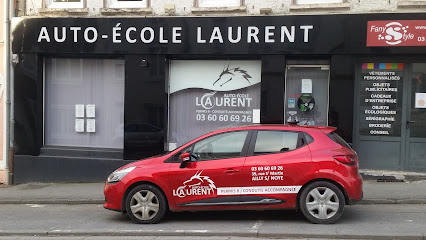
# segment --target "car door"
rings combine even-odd
[[[242,171],[249,142],[249,131],[235,131],[222,133],[205,138],[195,143],[174,155],[174,159],[179,159],[180,154],[187,152],[191,152],[191,159],[184,167],[179,160],[172,164],[170,168],[169,174],[171,194],[177,206],[183,207],[196,206],[206,206],[229,205],[238,204],[240,194],[239,189],[242,183],[241,179]]]
[[[247,203],[269,205],[285,203],[291,199],[290,205],[294,204],[295,197],[301,186],[301,180],[304,174],[311,166],[311,154],[305,140],[303,133],[294,131],[260,130],[253,133],[248,155],[243,168],[243,184],[247,187],[243,187],[241,191],[241,204]]]

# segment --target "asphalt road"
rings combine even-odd
[[[113,236],[120,236],[124,239],[129,239],[133,236],[151,236],[151,240],[158,236],[169,236],[173,239],[181,239],[185,236],[210,236],[212,240],[221,239],[243,239],[248,237],[267,238],[341,238],[364,239],[378,238],[383,239],[426,239],[426,205],[417,205],[413,204],[363,205],[346,207],[344,215],[338,223],[329,225],[318,225],[307,222],[301,214],[294,211],[269,211],[259,212],[253,211],[223,212],[171,213],[160,224],[146,225],[133,224],[124,214],[103,209],[102,205],[93,204],[85,205],[37,205],[31,204],[25,205],[3,204],[0,208],[0,240],[7,236],[19,239],[35,239],[34,236],[40,236],[51,239],[96,239],[102,235],[106,239]]]
[[[30,236],[32,237],[24,236],[15,236],[13,237],[0,237],[0,240],[40,240],[44,239],[53,240],[200,240],[200,236],[189,237],[191,236],[173,236],[163,237],[159,236],[155,237],[151,236],[134,237],[128,236],[124,237],[116,236],[99,236],[95,237],[81,236],[80,237],[76,236],[54,236],[50,237]],[[240,237],[219,237],[202,237],[201,240],[271,240],[271,238],[262,238]],[[301,238],[297,238],[299,240],[313,240],[311,239]],[[294,240],[295,238],[286,238],[289,240]],[[327,239],[314,239],[317,240],[329,240]],[[279,238],[282,239],[284,238]]]

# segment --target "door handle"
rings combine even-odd
[[[412,124],[416,122],[414,121],[406,121],[406,128],[408,129],[410,124]]]
[[[229,174],[239,173],[238,172],[240,171],[237,169],[228,169],[224,171],[224,173]]]

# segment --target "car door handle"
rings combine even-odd
[[[224,173],[229,174],[239,173],[238,172],[240,171],[237,169],[228,169],[224,171]]]

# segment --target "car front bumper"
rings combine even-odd
[[[122,205],[122,201],[124,192],[124,187],[122,183],[121,184],[120,182],[111,184],[107,183],[106,182],[104,188],[105,202],[103,206],[106,210],[107,209],[115,211],[123,211]]]

